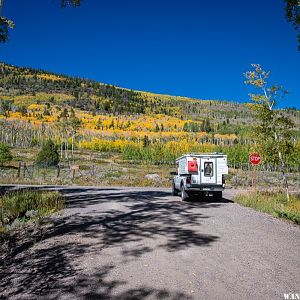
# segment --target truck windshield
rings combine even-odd
[[[213,175],[213,162],[205,162],[204,165],[204,176],[208,177],[212,177]]]

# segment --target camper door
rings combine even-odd
[[[216,184],[216,177],[217,179],[216,172],[216,159],[212,158],[201,158],[200,168],[200,174],[201,184]]]

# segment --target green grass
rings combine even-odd
[[[111,171],[109,171],[104,175],[108,178],[120,178],[122,176],[122,172],[118,170],[113,171],[115,170]]]
[[[276,217],[283,218],[291,221],[299,225],[300,225],[300,195],[295,195],[297,194],[290,195],[290,201],[287,201],[286,195],[285,193],[277,192],[260,191],[258,192],[252,192],[244,193],[237,195],[234,199],[234,201],[242,205],[253,208],[253,209],[271,214]]]
[[[64,200],[60,193],[55,191],[25,190],[21,190],[7,193],[0,197],[0,234],[8,230],[16,221],[19,223],[24,223],[32,219],[38,219],[51,214],[60,210],[64,207]]]

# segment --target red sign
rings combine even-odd
[[[252,165],[258,165],[261,161],[261,157],[259,153],[251,153],[249,156],[249,161],[250,161]]]

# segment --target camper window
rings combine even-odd
[[[207,177],[212,177],[213,175],[213,162],[205,162],[204,165],[204,176]]]

